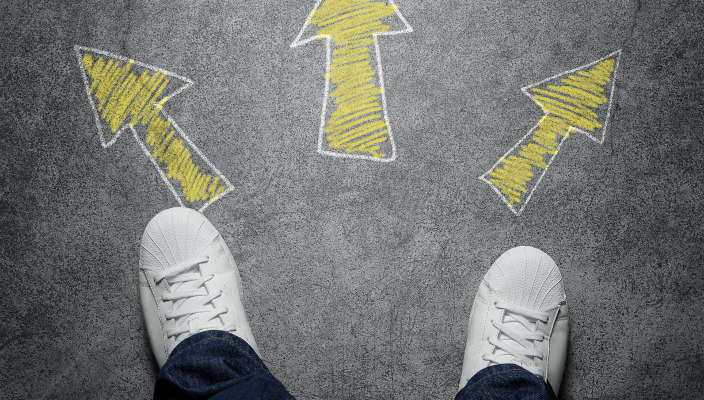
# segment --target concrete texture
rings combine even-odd
[[[72,46],[79,44],[131,57],[193,79],[197,84],[167,104],[168,112],[238,189],[204,211],[226,238],[240,267],[251,325],[269,367],[299,399],[452,399],[459,379],[468,317],[475,290],[488,267],[505,249],[521,244],[537,246],[553,256],[564,273],[571,316],[570,349],[562,399],[698,399],[704,390],[702,227],[704,95],[701,1],[564,0],[438,1],[401,0],[397,3],[416,32],[381,39],[389,114],[398,148],[398,160],[389,164],[321,156],[315,152],[323,87],[325,48],[320,42],[289,49],[315,0],[209,1],[3,1],[0,7],[0,123],[0,287],[0,380],[3,399],[149,398],[157,369],[149,350],[137,294],[138,245],[143,228],[154,214],[177,203],[134,141],[127,135],[106,151],[101,149]],[[521,217],[513,215],[486,184],[476,179],[536,123],[542,112],[519,90],[522,86],[597,59],[619,48],[623,49],[612,118],[603,147],[579,135],[566,144]]]

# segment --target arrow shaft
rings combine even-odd
[[[396,13],[396,7],[385,2],[326,0],[313,14],[309,23],[318,26],[318,36],[329,37],[330,55],[328,70],[324,77],[328,80],[327,103],[322,118],[321,135],[325,137],[328,146],[348,153],[360,152],[369,154],[372,158],[382,158],[387,155],[382,148],[382,143],[390,140],[390,129],[384,108],[385,101],[381,76],[381,65],[376,52],[376,35],[387,31],[391,28],[380,20]]]
[[[372,56],[371,49],[364,44],[357,48],[346,46],[340,49],[336,48],[327,77],[330,81],[329,103],[333,106],[330,113],[326,116],[325,125],[323,131],[329,146],[338,149],[343,149],[348,152],[366,152],[376,157],[382,157],[386,154],[379,153],[380,148],[379,143],[388,140],[389,127],[383,112],[383,89],[378,85],[379,79],[378,71],[373,68],[370,60]]]
[[[166,171],[166,178],[178,183],[187,202],[208,201],[214,201],[226,188],[225,182],[220,182],[220,178],[213,171],[205,172],[209,163],[203,157],[195,146],[185,137],[172,119],[162,113],[158,117],[152,118],[148,126],[141,125],[135,127],[139,137],[146,143],[151,150],[150,156]],[[202,162],[196,162],[199,157]]]
[[[500,193],[508,205],[515,213],[519,213],[527,202],[558,152],[561,146],[573,130],[563,118],[545,115],[533,129],[495,164],[493,168],[482,178],[496,188]]]
[[[85,54],[82,59],[83,66],[90,80],[89,93],[95,96],[97,102],[95,106],[102,119],[107,122],[113,134],[117,134],[124,125],[131,127],[145,150],[164,174],[168,184],[180,186],[181,192],[187,202],[213,201],[225,191],[228,184],[225,179],[220,180],[219,174],[182,132],[171,118],[162,112],[162,107],[169,97],[162,95],[169,82],[166,71],[145,71],[140,74],[133,70],[134,61],[121,62],[116,60],[105,62],[101,56],[96,61],[91,54]]]

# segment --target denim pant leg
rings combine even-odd
[[[542,379],[516,364],[497,364],[483,369],[476,373],[456,396],[455,400],[513,399],[518,400],[551,400],[555,398],[553,392]]]
[[[186,339],[177,345],[156,378],[154,399],[249,399],[253,400],[266,399],[294,399],[281,384],[270,372],[252,348],[242,339],[228,332],[212,330],[199,333]]]

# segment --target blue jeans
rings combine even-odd
[[[233,399],[264,400],[293,399],[281,382],[274,377],[254,351],[244,340],[227,332],[219,331],[205,331],[187,338],[176,347],[157,376],[154,394],[154,399]],[[552,399],[550,391],[544,381],[516,364],[502,364],[485,368],[474,375],[457,395],[455,400],[496,399]]]

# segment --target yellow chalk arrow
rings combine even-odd
[[[370,159],[380,161],[393,161],[397,155],[386,109],[383,75],[377,36],[413,32],[411,27],[400,13],[394,1],[354,0],[318,0],[303,28],[290,47],[296,47],[317,39],[327,39],[327,58],[326,83],[319,135],[318,148],[319,153],[335,156]],[[402,30],[393,30],[386,22],[393,14],[399,18],[388,23],[402,23]]]
[[[536,126],[532,129],[487,172],[480,179],[491,185],[512,211],[517,215],[523,211],[564,142],[574,132],[581,132],[599,144],[603,144],[614,92],[614,77],[619,63],[621,49],[601,59],[570,71],[564,72],[522,89],[545,113]]]
[[[189,139],[175,122],[162,109],[167,100],[193,84],[190,80],[159,68],[106,52],[81,46],[75,46],[89,101],[93,110],[102,146],[106,148],[112,145],[125,130],[129,129],[145,153],[152,162],[180,205],[187,205],[201,210],[234,189],[231,184]]]

